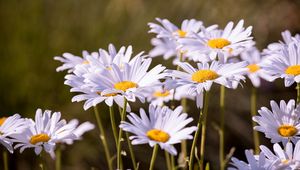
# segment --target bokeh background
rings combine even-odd
[[[62,112],[64,118],[68,120],[76,118],[83,122],[88,120],[95,123],[92,110],[84,111],[81,103],[71,103],[72,95],[69,91],[71,89],[63,84],[65,72],[56,73],[55,69],[61,64],[53,60],[53,56],[58,56],[65,52],[81,55],[82,50],[96,51],[100,48],[106,49],[109,43],[115,44],[118,48],[123,45],[133,45],[135,54],[141,51],[148,52],[151,48],[150,40],[154,35],[148,34],[147,22],[154,22],[155,17],[166,18],[172,22],[178,24],[184,19],[196,18],[203,21],[205,25],[218,24],[222,28],[231,20],[236,22],[241,19],[245,19],[245,26],[253,25],[253,33],[259,49],[265,48],[268,43],[281,39],[280,33],[287,29],[294,33],[300,33],[300,0],[268,0],[264,1],[258,0],[184,0],[150,0],[65,0],[61,1],[47,0],[0,0],[0,55],[1,59],[0,74],[0,117],[19,113],[24,116],[33,118],[36,108],[48,109]],[[251,85],[248,80],[244,85],[237,90],[227,90],[226,97],[226,153],[234,146],[236,149],[234,156],[244,159],[244,149],[252,148],[252,136],[250,112],[250,93]],[[103,149],[98,136],[98,129],[94,130],[84,135],[84,140],[77,142],[71,146],[65,146],[63,153],[63,169],[106,169],[106,164]],[[218,87],[214,87],[210,100],[206,160],[210,162],[212,169],[218,169],[218,134],[213,128],[212,124],[218,124],[219,114],[218,104],[219,94]],[[282,80],[278,80],[273,83],[264,82],[258,92],[258,108],[265,106],[269,107],[269,103],[271,99],[275,100],[295,98],[296,93],[294,87],[284,88]],[[22,154],[16,152],[9,157],[11,169],[38,169],[37,158],[32,150],[28,149]],[[140,169],[147,169],[151,154],[151,150],[148,145],[134,147],[135,152],[140,163]],[[166,169],[162,151],[156,160],[156,169]],[[189,114],[197,119],[198,112],[195,108],[193,102],[189,101]],[[105,122],[109,122],[108,112],[104,105],[100,105],[101,114]],[[110,125],[106,123],[106,132],[110,139],[111,152],[114,150]],[[170,61],[165,61],[160,58],[155,58],[154,63],[161,63],[174,69]],[[53,159],[47,157],[47,169],[54,169]],[[139,107],[147,107],[147,104],[136,104],[133,109],[137,111]],[[264,139],[261,134],[262,143],[269,146],[269,141]]]

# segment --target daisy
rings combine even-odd
[[[151,43],[154,47],[151,51],[150,49],[149,56],[152,57],[163,56],[164,59],[167,60],[172,57],[175,56],[179,58],[179,52],[178,54],[177,46],[176,42],[167,38],[153,38],[151,39]]]
[[[254,87],[259,87],[261,83],[261,79],[268,80],[272,79],[271,76],[268,75],[264,69],[262,69],[262,63],[264,62],[263,60],[265,59],[261,54],[257,48],[253,47],[242,53],[241,52],[241,57],[242,61],[246,61],[250,64],[246,67],[249,69],[247,73],[247,75],[251,81]]]
[[[267,72],[269,74],[275,78],[283,78],[285,81],[285,86],[287,87],[291,86],[294,82],[299,83],[300,81],[300,59],[299,61],[300,55],[300,42],[296,43],[292,42],[294,43],[290,43],[280,51],[279,50],[278,55],[268,57],[268,62],[266,62],[263,66],[263,70],[264,68]]]
[[[182,113],[182,107],[177,107],[174,111],[165,106],[166,107],[155,107],[152,105],[149,106],[149,118],[143,109],[140,109],[140,117],[133,113],[127,116],[130,122],[121,121],[120,127],[125,131],[133,133],[134,135],[130,137],[133,145],[149,143],[148,144],[152,147],[157,144],[163,149],[173,155],[178,154],[173,144],[180,143],[182,140],[193,139],[193,137],[191,134],[198,128],[195,126],[189,127],[185,127],[188,123],[192,122],[193,118],[187,118],[188,115],[186,113]]]
[[[55,156],[54,152],[55,148],[57,142],[67,139],[76,139],[76,135],[73,134],[74,126],[72,125],[66,124],[66,121],[64,119],[60,120],[61,116],[61,112],[54,112],[51,116],[51,111],[47,110],[43,113],[41,109],[37,109],[34,122],[31,118],[28,122],[29,129],[27,129],[21,134],[12,135],[13,141],[19,143],[14,146],[15,149],[20,148],[21,153],[27,148],[34,148],[36,155],[39,155],[43,149],[48,153],[49,153],[53,159]]]
[[[273,55],[278,53],[279,52],[289,44],[289,43],[294,42],[300,42],[300,35],[298,34],[297,33],[294,37],[292,36],[290,31],[288,30],[286,30],[281,33],[283,40],[284,41],[275,42],[277,43],[272,43],[268,45],[267,49],[264,49],[263,52],[264,55]]]
[[[271,101],[270,103],[272,110],[270,110],[266,107],[262,107],[258,112],[260,116],[255,116],[253,117],[253,121],[257,122],[259,126],[255,126],[254,129],[255,130],[259,131],[264,133],[267,138],[270,138],[272,143],[283,142],[284,144],[291,140],[295,143],[298,139],[299,141],[300,129],[300,108],[299,106],[295,106],[295,100],[291,100],[286,104],[282,99],[280,102],[280,107],[275,101]]]
[[[282,149],[280,145],[277,143],[273,145],[273,149],[275,153],[275,154],[266,147],[262,145],[260,148],[268,160],[269,161],[272,163],[272,167],[276,167],[278,169],[282,169],[293,170],[300,169],[300,142],[299,140],[296,144],[294,150],[293,148],[293,144],[289,142],[286,145],[284,149]]]
[[[217,61],[213,61],[210,65],[207,63],[198,63],[197,66],[199,68],[195,68],[188,63],[177,63],[182,68],[183,72],[175,70],[167,70],[168,76],[178,78],[176,79],[178,87],[182,86],[187,89],[187,93],[196,96],[197,94],[197,106],[200,107],[202,106],[203,91],[209,91],[213,83],[217,83],[218,84],[223,85],[228,88],[233,88],[233,82],[238,82],[245,79],[244,75],[247,71],[247,62],[231,63],[226,64],[222,64]]]
[[[136,57],[136,58],[132,64],[124,63],[124,69],[122,70],[116,65],[112,63],[111,69],[107,70],[100,71],[96,71],[85,75],[85,81],[91,88],[91,92],[101,92],[102,95],[109,96],[113,96],[120,95],[124,97],[129,101],[133,102],[136,100],[136,96],[140,101],[144,102],[145,96],[143,92],[145,89],[157,83],[161,79],[165,77],[165,74],[160,73],[166,68],[161,65],[158,65],[148,71],[152,60],[151,58]]]
[[[170,20],[157,18],[156,19],[161,25],[154,23],[148,23],[150,29],[149,33],[155,33],[157,34],[157,38],[161,38],[176,39],[185,37],[189,37],[193,36],[194,33],[198,33],[203,24],[202,21],[198,21],[194,19],[187,20],[187,19],[183,21],[180,28],[175,25],[169,21]]]
[[[228,57],[233,56],[237,56],[246,49],[254,45],[253,38],[251,35],[252,31],[252,25],[244,29],[244,20],[240,20],[234,28],[234,22],[229,22],[226,26],[224,30],[208,29],[203,30],[193,38],[184,38],[179,40],[183,47],[182,49],[190,52],[194,51],[198,51],[198,53],[207,54],[211,60],[215,60],[218,57],[220,61],[225,62],[227,61]]]
[[[10,153],[13,153],[13,148],[12,146],[13,142],[11,139],[10,135],[20,134],[28,128],[27,121],[24,119],[18,114],[13,114],[15,115],[5,118],[7,117],[4,117],[0,118],[0,143],[7,148]]]
[[[231,160],[233,160],[232,161],[231,165],[235,167],[229,167],[228,170],[263,170],[270,169],[271,167],[270,163],[268,161],[265,156],[262,152],[258,155],[260,156],[253,155],[253,154],[252,150],[245,150],[245,153],[248,163],[245,162],[233,157]]]
[[[78,126],[79,123],[77,119],[73,119],[69,121],[68,125],[76,127],[73,131],[73,134],[77,137],[74,139],[70,138],[64,139],[60,142],[62,142],[70,145],[73,144],[74,140],[81,140],[82,137],[81,137],[84,133],[94,129],[95,127],[95,125],[89,122],[88,121],[83,123]]]

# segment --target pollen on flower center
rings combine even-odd
[[[282,125],[278,128],[278,132],[281,136],[286,137],[292,137],[292,136],[296,135],[296,134],[298,131],[294,126],[290,125]]]
[[[6,117],[2,117],[1,119],[0,117],[0,126],[4,123],[7,118]]]
[[[114,87],[115,89],[124,91],[124,92],[128,89],[137,87],[137,84],[131,81],[121,81],[123,82],[119,82],[115,84],[114,83]]]
[[[246,67],[248,68],[250,73],[253,73],[259,70],[261,68],[256,64],[251,64]]]
[[[157,91],[153,93],[153,96],[156,97],[166,97],[171,94],[170,93],[168,90],[163,90],[165,91]]]
[[[84,64],[89,64],[89,61],[85,60],[81,63]]]
[[[231,42],[226,39],[222,38],[216,38],[214,39],[210,39],[207,43],[208,46],[212,48],[222,49],[222,48],[231,44]]]
[[[281,160],[281,163],[286,164],[290,163],[289,162],[289,160],[288,159],[285,159]]]
[[[35,135],[30,138],[30,143],[34,145],[37,143],[42,142],[47,142],[51,139],[50,138],[47,134],[42,133],[40,134]]]
[[[176,31],[176,32],[180,38],[184,38],[186,36],[187,32],[180,29]]]
[[[146,134],[149,139],[159,142],[163,142],[164,143],[168,141],[170,137],[169,134],[163,131],[156,129],[152,129],[148,131],[147,134]]]
[[[289,66],[285,71],[286,74],[296,76],[300,74],[300,65],[292,65],[294,66]]]
[[[194,82],[201,83],[202,83],[209,80],[213,80],[219,77],[219,76],[215,71],[209,70],[200,70],[196,72],[192,75],[192,79]]]

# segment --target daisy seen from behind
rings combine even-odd
[[[286,144],[289,141],[293,141],[291,142],[295,143],[299,140],[300,136],[300,107],[295,105],[295,100],[289,100],[288,104],[285,101],[281,100],[279,105],[274,101],[270,102],[271,107],[272,111],[265,107],[263,107],[258,111],[259,115],[260,116],[255,116],[253,117],[253,121],[257,122],[259,126],[255,126],[254,129],[255,130],[259,131],[265,134],[266,138],[270,138],[272,143],[284,142],[282,143]]]

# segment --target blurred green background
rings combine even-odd
[[[280,32],[288,29],[293,33],[300,33],[300,0],[238,0],[174,0],[170,1],[154,0],[149,1],[143,0],[65,0],[61,1],[47,0],[0,0],[0,54],[1,58],[0,77],[0,116],[10,115],[14,113],[19,113],[24,116],[33,117],[37,108],[48,109],[62,112],[64,118],[68,120],[75,118],[85,121],[95,122],[92,109],[85,112],[82,107],[82,103],[71,103],[72,94],[68,91],[71,89],[63,84],[65,73],[56,73],[55,69],[61,64],[53,60],[53,56],[58,56],[65,52],[81,55],[81,50],[96,51],[100,48],[106,49],[109,43],[115,44],[118,48],[123,45],[133,45],[135,54],[141,51],[147,51],[151,49],[150,39],[154,36],[147,33],[148,29],[147,22],[154,22],[155,17],[166,18],[178,25],[184,19],[196,18],[203,21],[205,25],[219,24],[222,29],[227,22],[245,19],[245,26],[252,25],[255,39],[258,47],[262,49],[269,43],[281,39]],[[252,148],[252,139],[249,107],[249,99],[251,86],[248,81],[243,88],[234,91],[228,90],[226,98],[226,153],[232,146],[237,149],[233,155],[244,159],[244,149]],[[106,169],[106,164],[103,149],[98,137],[98,131],[95,129],[84,136],[84,140],[76,142],[73,146],[66,146],[63,152],[63,169]],[[210,162],[213,170],[218,167],[218,134],[212,127],[212,122],[218,123],[218,100],[219,96],[217,87],[215,87],[210,101],[206,159]],[[274,83],[263,83],[259,91],[258,107],[265,106],[269,107],[269,100],[275,100],[295,98],[296,93],[293,87],[285,89],[282,81],[278,80]],[[37,158],[32,150],[28,149],[22,155],[17,152],[10,156],[10,168],[15,169],[37,169]],[[145,145],[135,147],[138,161],[141,162],[140,169],[147,169],[151,153],[151,148]],[[165,169],[163,152],[161,152],[157,160],[156,169]],[[113,151],[113,144],[110,124],[105,124],[108,136],[111,140],[110,144]],[[107,110],[104,105],[100,105],[103,118],[109,123]],[[157,58],[153,62],[171,66],[170,62]],[[53,161],[47,156],[48,169],[53,169]],[[192,112],[197,109],[190,108],[190,114],[197,119],[198,111]],[[263,144],[269,144],[269,140],[264,140]],[[136,105],[134,111],[141,105]]]

